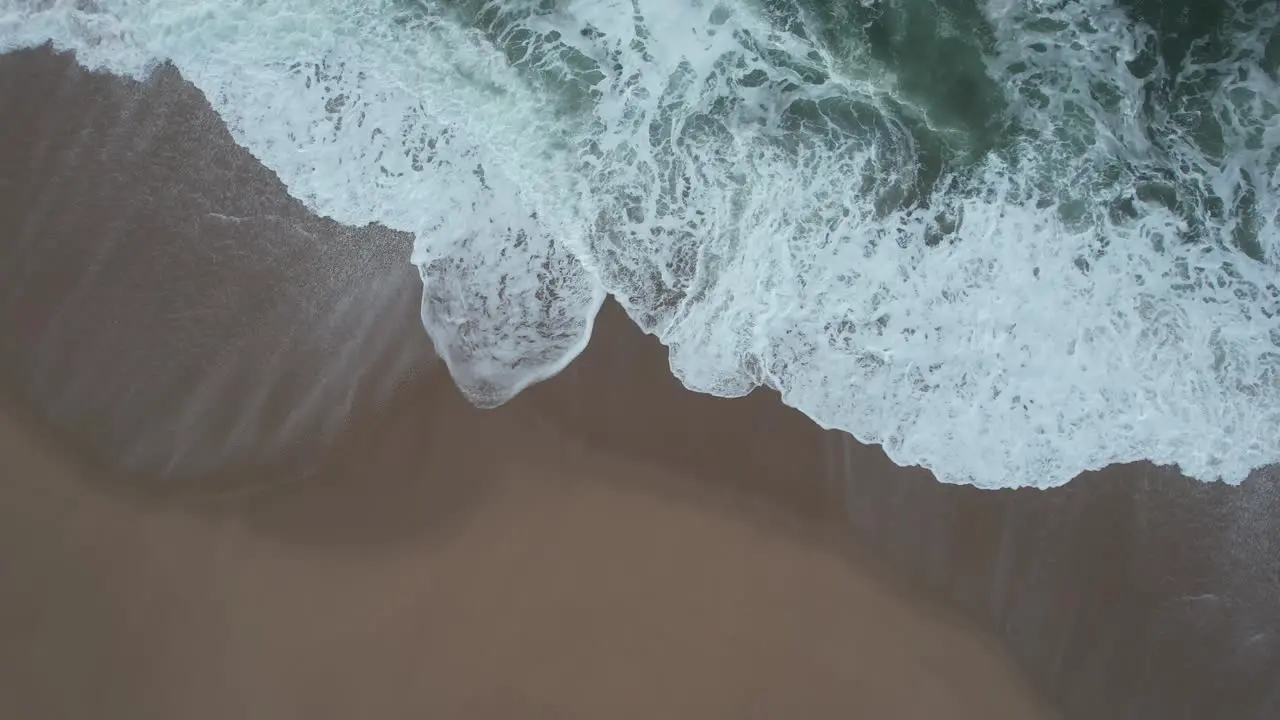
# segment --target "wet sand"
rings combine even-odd
[[[528,412],[478,413],[448,391],[431,400],[437,431],[414,441],[419,459],[388,465],[372,456],[347,456],[333,473],[316,481],[180,508],[140,504],[90,490],[53,444],[42,443],[7,417],[0,429],[0,541],[8,590],[0,623],[6,642],[0,653],[0,715],[27,718],[281,718],[420,717],[489,718],[1031,718],[1048,716],[1003,654],[966,622],[922,603],[860,566],[829,525],[801,518],[662,467],[593,450]],[[389,535],[377,510],[394,506],[403,526]]]
[[[1240,489],[1206,486],[1145,465],[1108,469],[1051,492],[987,492],[938,485],[923,471],[893,467],[879,450],[817,427],[764,392],[731,401],[687,393],[670,375],[662,348],[607,306],[588,351],[563,374],[490,413],[468,408],[448,383],[416,321],[417,279],[405,264],[408,238],[376,228],[349,229],[310,215],[251,156],[235,147],[201,97],[168,68],[141,86],[88,74],[44,51],[0,58],[0,338],[0,638],[0,716],[9,717],[607,717],[1047,717],[1040,695],[1068,718],[1271,718],[1280,713],[1280,505],[1275,477],[1263,473]]]

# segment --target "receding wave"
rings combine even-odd
[[[424,2],[405,0],[7,0],[0,18],[0,51],[52,42],[90,68],[139,77],[166,60],[203,91],[236,138],[315,211],[351,225],[377,222],[412,233],[423,285],[422,322],[462,391],[478,405],[495,406],[559,371],[586,346],[599,304],[610,294],[670,349],[672,371],[692,390],[733,397],[767,385],[817,422],[883,445],[897,463],[926,465],[943,480],[987,486],[1058,485],[1084,470],[1145,457],[1205,480],[1242,481],[1252,468],[1280,460],[1280,5],[1261,0],[1202,3],[1143,0],[725,0],[537,0]]]

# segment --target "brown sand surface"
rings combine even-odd
[[[1239,488],[1202,484],[1144,464],[1108,468],[1053,491],[986,492],[939,485],[924,471],[894,467],[878,449],[818,428],[765,392],[732,402],[688,393],[671,376],[661,347],[608,305],[587,352],[564,373],[488,415],[465,407],[446,383],[416,322],[417,280],[405,263],[408,238],[376,228],[347,228],[311,215],[229,137],[198,93],[168,68],[141,85],[88,74],[45,51],[0,56],[0,379],[4,400],[0,484],[0,717],[212,717],[339,713],[383,718],[425,707],[440,717],[611,717],[668,702],[669,716],[819,717],[838,708],[878,708],[869,717],[904,717],[964,688],[963,698],[933,718],[1020,711],[1031,701],[993,648],[956,611],[991,633],[1038,688],[1070,719],[1280,718],[1280,476],[1264,471]]]
[[[967,623],[924,605],[859,567],[825,523],[811,522],[664,468],[592,450],[526,411],[481,414],[444,391],[433,401],[436,431],[416,441],[416,458],[390,468],[372,458],[347,456],[315,482],[182,507],[125,500],[93,489],[57,448],[5,415],[0,426],[0,570],[7,586],[0,616],[0,716],[17,718],[319,718],[382,717],[533,718],[851,718],[1030,718],[1047,716],[1006,660]],[[422,520],[391,539],[381,533],[379,513],[351,509],[353,487]]]

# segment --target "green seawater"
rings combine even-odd
[[[747,115],[733,88],[772,95],[768,145],[795,153],[877,147],[876,178],[849,177],[866,188],[879,214],[932,207],[941,201],[989,192],[978,177],[995,161],[1023,175],[1025,200],[1053,206],[1068,227],[1102,226],[1140,217],[1146,208],[1162,207],[1178,215],[1186,229],[1178,242],[1218,242],[1260,262],[1275,251],[1262,236],[1272,204],[1259,195],[1273,192],[1280,161],[1280,98],[1265,97],[1265,83],[1280,76],[1280,11],[1275,0],[842,0],[763,0],[696,4],[710,28],[736,13],[753,12],[810,51],[790,54],[747,32],[739,31],[740,52],[755,64],[728,58],[713,78],[671,76],[672,110],[647,117],[652,138],[668,138],[675,127],[678,148],[715,146],[740,140]],[[631,3],[637,37],[606,59],[590,57],[564,38],[568,34],[607,41],[607,30],[587,23],[546,30],[554,19],[571,18],[574,5],[556,0],[515,0],[506,2],[405,0],[405,12],[470,26],[545,94],[581,153],[597,152],[602,131],[592,112],[603,95],[620,91],[607,78],[649,58],[646,16],[666,7],[661,3]],[[720,95],[703,107],[680,109],[688,88],[680,83],[720,84]],[[944,240],[955,222],[938,206],[939,220],[929,242]]]

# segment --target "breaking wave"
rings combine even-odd
[[[508,0],[504,2],[379,0],[3,0],[0,4],[0,52],[52,42],[90,68],[141,78],[166,60],[203,91],[236,138],[316,212],[356,226],[374,222],[412,233],[423,285],[422,322],[462,391],[477,405],[495,406],[564,368],[588,343],[595,314],[608,294],[669,348],[673,372],[692,390],[733,397],[766,385],[820,424],[881,444],[897,463],[927,466],[942,480],[989,487],[1062,484],[1083,470],[1140,458],[1177,466],[1193,477],[1237,482],[1280,455],[1280,5],[1254,0],[1208,3],[1143,0],[723,0]]]

